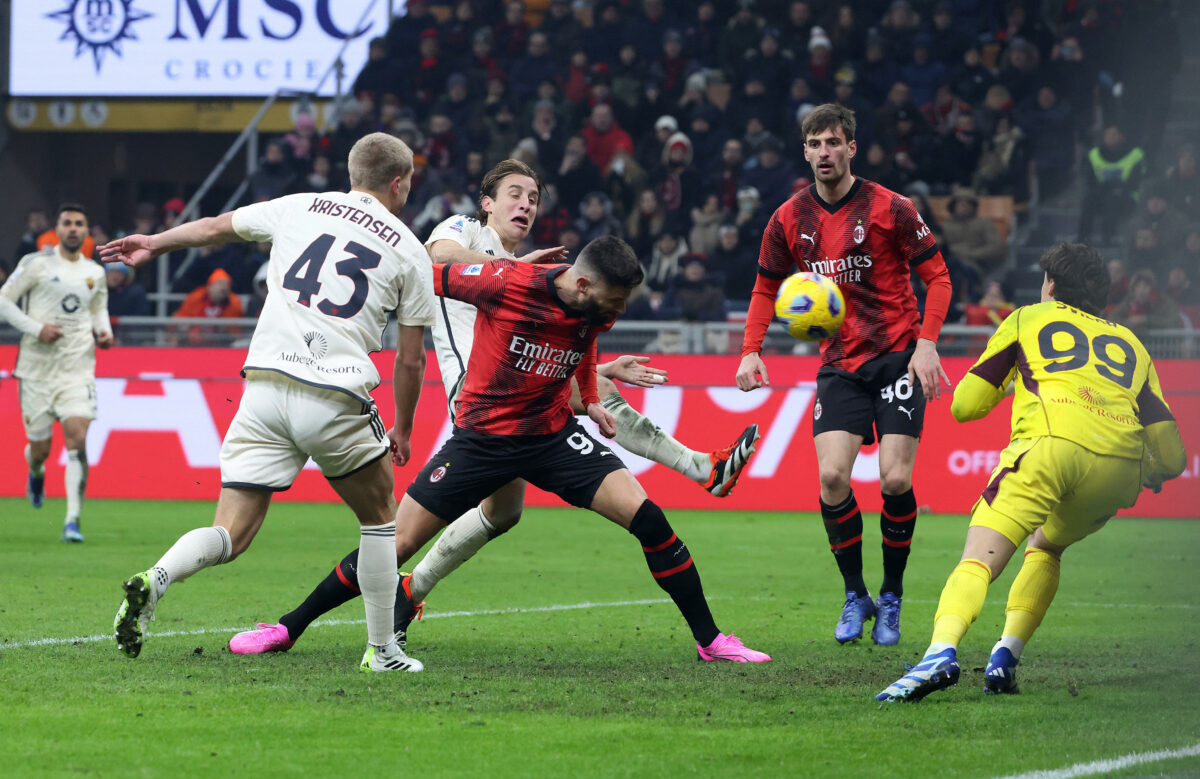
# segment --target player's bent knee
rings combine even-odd
[[[597,391],[598,395],[601,399],[618,390],[616,384],[610,379],[604,376],[597,374]]]
[[[848,493],[850,489],[850,471],[837,468],[821,468],[819,474],[820,483],[823,493],[828,494],[841,494]]]
[[[908,491],[912,487],[911,474],[907,472],[893,474],[886,474],[881,476],[880,484],[881,492],[887,495],[901,495]]]

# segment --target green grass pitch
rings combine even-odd
[[[831,634],[841,604],[840,582],[818,518],[808,513],[670,512],[672,524],[693,552],[719,626],[775,657],[763,666],[699,664],[686,625],[650,579],[635,539],[596,516],[577,510],[529,510],[517,529],[494,542],[432,594],[425,618],[410,630],[410,652],[428,665],[424,674],[366,675],[356,668],[366,643],[361,603],[355,600],[309,630],[288,654],[239,658],[226,650],[233,631],[279,619],[358,541],[355,522],[342,506],[276,504],[253,546],[241,559],[174,586],[161,603],[140,659],[126,659],[108,636],[124,577],[150,566],[183,531],[211,523],[209,504],[93,500],[86,505],[84,546],[60,544],[61,500],[35,511],[21,500],[0,500],[0,734],[5,776],[451,776],[1009,776],[1200,743],[1200,525],[1190,521],[1119,520],[1066,554],[1058,598],[1020,666],[1021,696],[984,697],[981,668],[1003,622],[1003,606],[1019,557],[990,591],[988,602],[960,652],[961,684],[917,704],[878,704],[871,698],[923,653],[940,589],[962,550],[965,517],[921,515],[908,571],[900,646],[836,645]],[[1200,757],[1193,755],[1107,771],[1106,776],[1200,775]],[[870,586],[880,577],[879,534],[868,518],[865,555]]]

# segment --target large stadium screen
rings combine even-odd
[[[344,41],[351,39],[344,57],[346,79],[353,79],[366,60],[369,40],[386,32],[389,3],[385,0],[371,0],[46,0],[42,2],[12,2],[10,91],[14,96],[201,97],[267,96],[282,88],[313,92]],[[332,76],[321,85],[322,96],[336,92]]]

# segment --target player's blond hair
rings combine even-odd
[[[349,153],[347,163],[351,187],[376,192],[386,190],[395,178],[407,176],[414,168],[413,153],[404,141],[386,133],[374,132],[363,137],[354,144]]]

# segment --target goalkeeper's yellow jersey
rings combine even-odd
[[[1001,324],[981,357],[955,389],[952,412],[959,421],[982,418],[1003,398],[1009,381],[1016,383],[1011,422],[1013,439],[1049,436],[1070,440],[1097,454],[1141,459],[1147,442],[1143,428],[1158,422],[1170,421],[1174,430],[1174,419],[1166,403],[1153,364],[1144,346],[1126,327],[1088,314],[1062,302],[1050,301],[1017,308]]]

